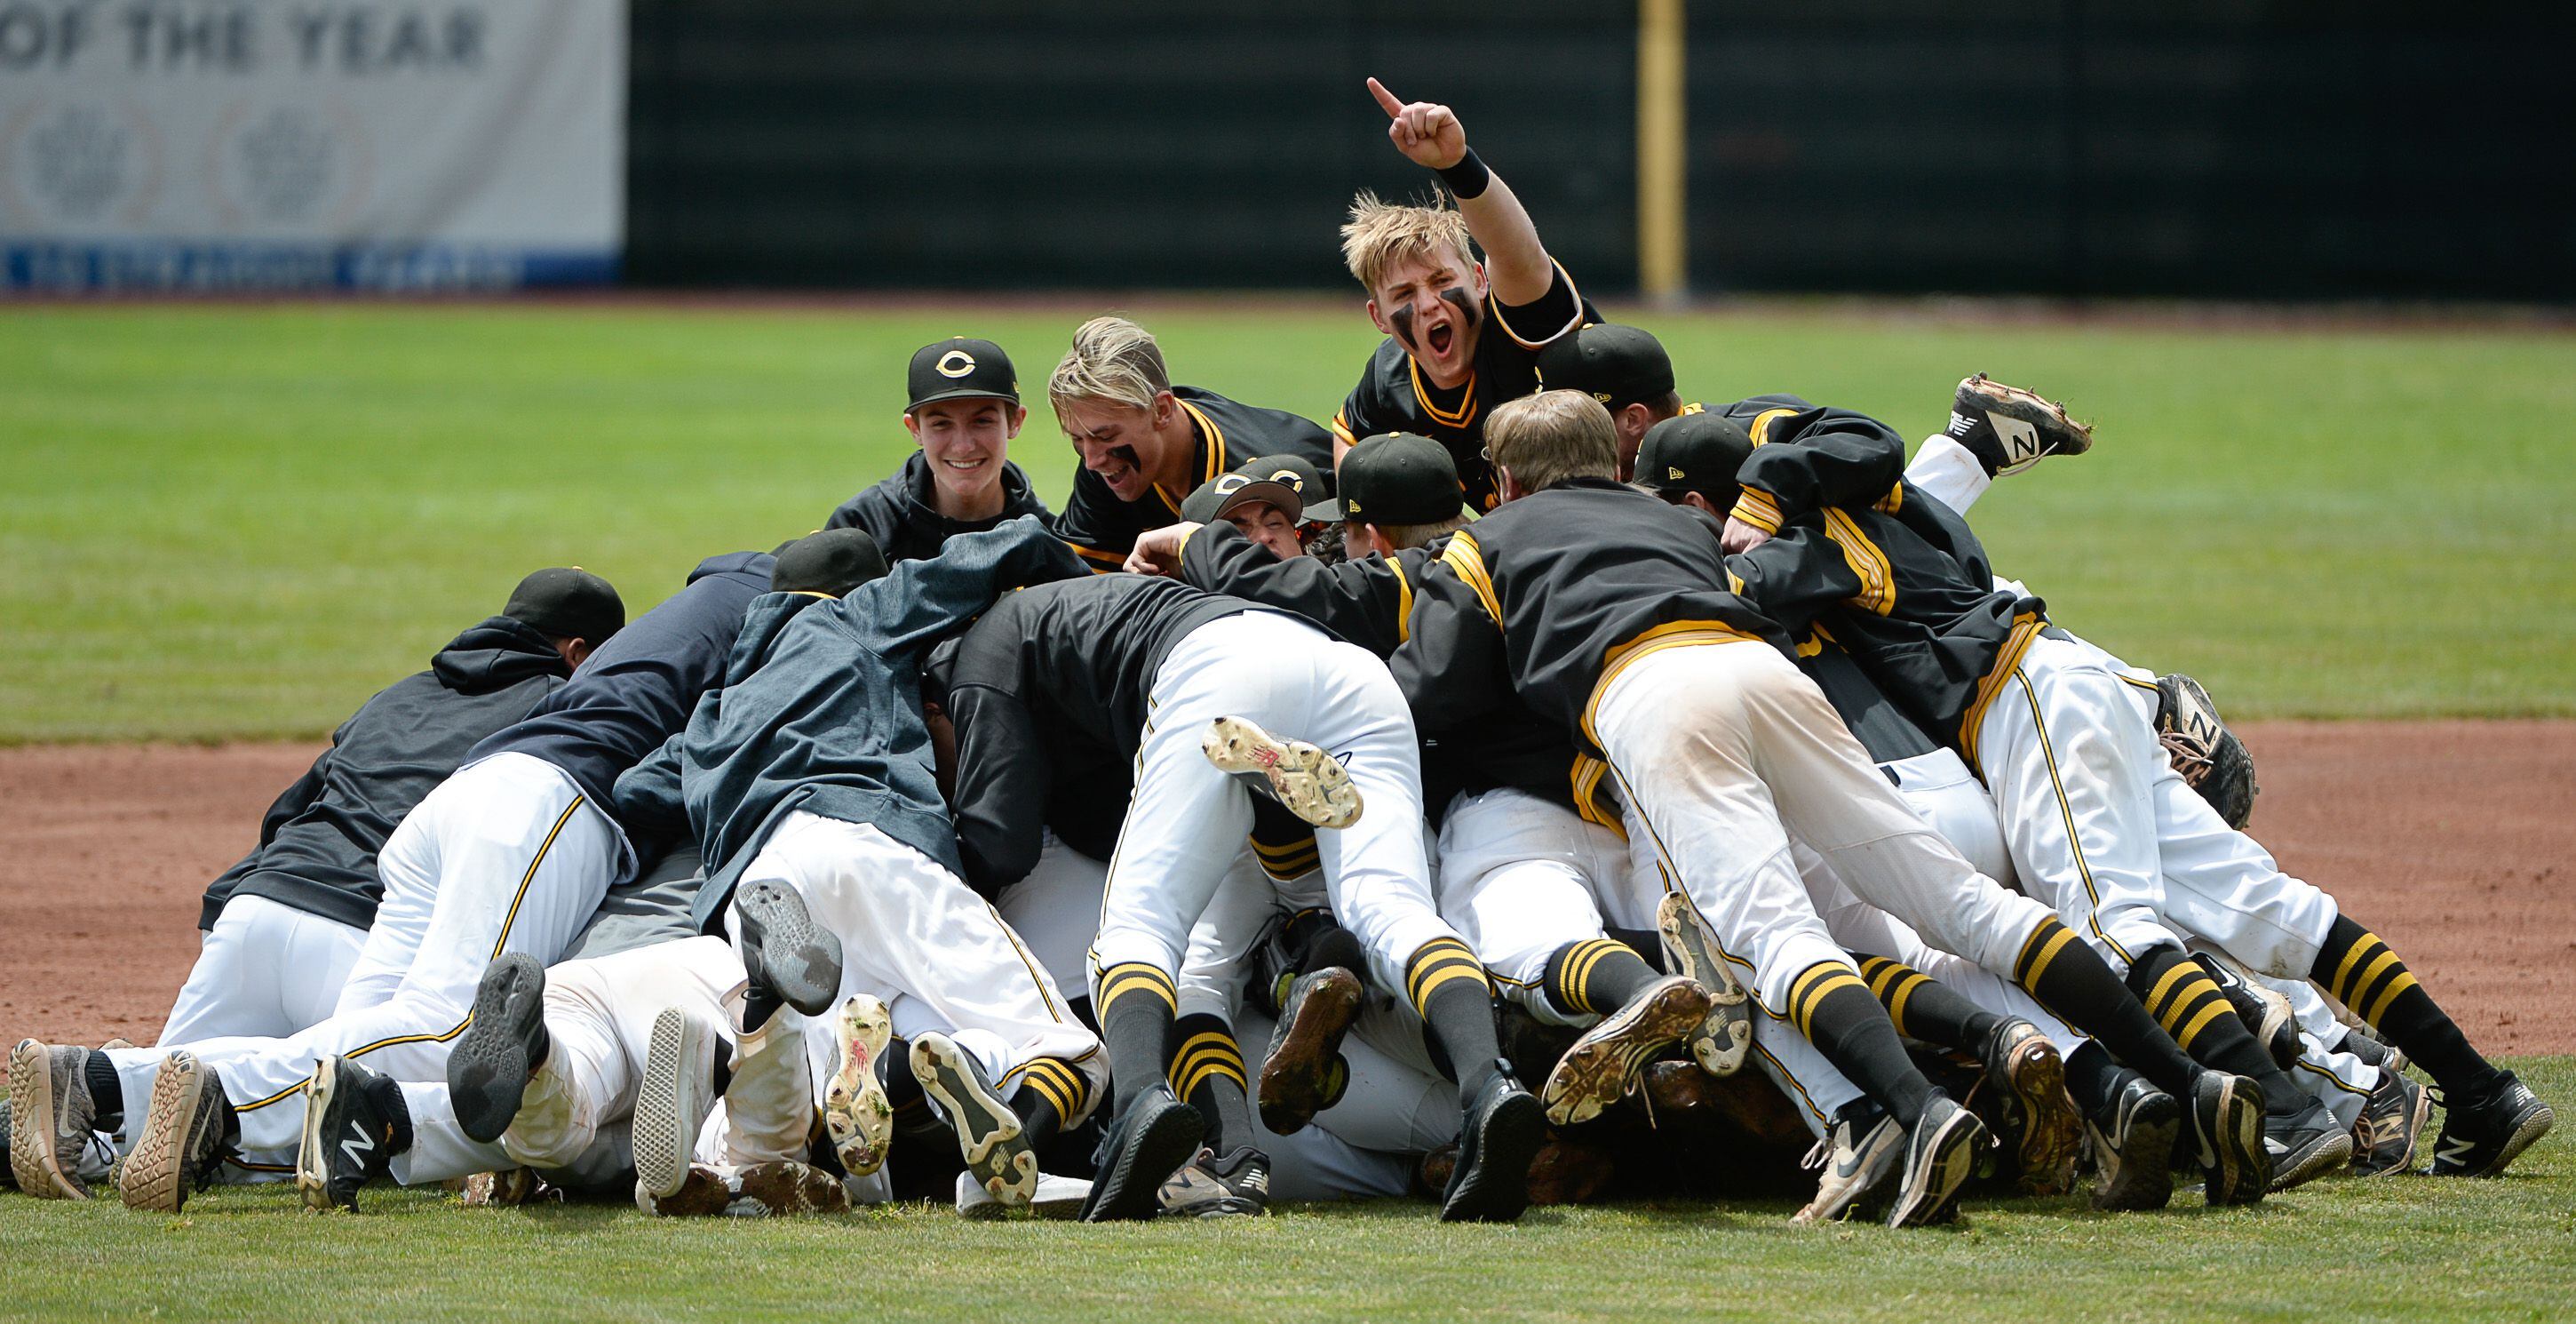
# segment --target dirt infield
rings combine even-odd
[[[2253,828],[2291,871],[2323,884],[2400,951],[2490,1053],[2576,1053],[2576,776],[2576,722],[2258,724],[2245,729],[2263,784]],[[0,1013],[0,1034],[94,1043],[114,1035],[150,1043],[192,959],[202,886],[254,843],[261,810],[312,759],[313,745],[246,744],[219,747],[75,746],[0,750]]]

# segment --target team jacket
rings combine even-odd
[[[870,534],[890,562],[935,556],[946,539],[962,534],[986,531],[1009,519],[1028,515],[1050,519],[1048,506],[1034,495],[1027,477],[1016,465],[1005,461],[1000,478],[1005,498],[1002,514],[981,521],[957,521],[942,516],[935,506],[935,485],[926,455],[916,450],[896,473],[851,497],[832,512],[823,526],[827,529],[856,527]]]
[[[702,697],[683,731],[617,783],[621,812],[661,824],[683,814],[709,874],[695,901],[695,919],[712,931],[740,876],[781,821],[793,810],[873,826],[953,872],[961,872],[954,832],[936,781],[927,729],[921,715],[921,661],[938,639],[962,627],[1008,587],[1082,574],[1080,563],[1033,518],[953,539],[939,557],[898,563],[890,573],[836,600],[809,593],[766,593],[751,604],[726,666],[722,688]]]
[[[569,669],[544,634],[512,618],[495,616],[467,629],[433,656],[429,670],[403,679],[375,695],[334,732],[331,746],[266,811],[257,846],[207,888],[199,927],[210,929],[230,897],[252,895],[361,929],[371,927],[382,892],[376,857],[399,822],[488,735],[525,717],[539,702],[565,684]]]
[[[1197,438],[1193,459],[1191,486],[1211,480],[1248,460],[1291,453],[1313,462],[1329,483],[1335,470],[1332,435],[1308,419],[1287,412],[1245,405],[1197,387],[1175,386],[1172,392],[1192,422]],[[1179,510],[1190,489],[1173,492],[1158,487],[1134,504],[1120,500],[1105,482],[1087,469],[1078,469],[1070,496],[1055,525],[1057,533],[1099,571],[1117,571],[1140,533],[1179,522]]]
[[[1482,306],[1482,322],[1468,380],[1454,391],[1439,388],[1423,376],[1401,344],[1391,336],[1381,342],[1331,425],[1344,445],[1387,432],[1410,431],[1439,441],[1451,452],[1468,505],[1480,512],[1494,509],[1498,498],[1489,461],[1483,455],[1482,425],[1493,406],[1543,389],[1535,367],[1539,351],[1566,333],[1600,320],[1597,311],[1581,295],[1560,263],[1547,292],[1531,304],[1506,308],[1489,293]]]
[[[766,592],[775,559],[766,553],[738,552],[708,559],[693,570],[682,590],[627,625],[592,654],[568,683],[543,700],[525,719],[494,733],[471,750],[465,763],[505,752],[520,752],[555,764],[567,773],[593,805],[609,808],[616,779],[684,726],[700,696],[720,682],[750,601]],[[639,842],[629,843],[645,859],[654,853]]]

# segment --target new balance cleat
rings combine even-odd
[[[2554,1112],[2510,1071],[2503,1071],[2500,1080],[2476,1099],[2459,1099],[2446,1094],[2442,1100],[2445,1110],[2444,1124],[2437,1138],[2431,1171],[2436,1175],[2490,1177],[2501,1175],[2510,1163],[2554,1125]]]
[[[1510,1073],[1507,1063],[1498,1062],[1495,1075],[1480,1091],[1462,1121],[1459,1159],[1445,1187],[1441,1221],[1515,1222],[1527,1205],[1529,1171],[1546,1135],[1542,1105]]]
[[[1828,1132],[1807,1154],[1803,1165],[1818,1172],[1818,1190],[1809,1203],[1791,1216],[1792,1224],[1811,1224],[1841,1220],[1856,1211],[1864,1212],[1884,1202],[1904,1163],[1906,1132],[1892,1118],[1868,1105],[1855,1105],[1836,1118]]]
[[[1712,1005],[1708,991],[1686,976],[1667,976],[1638,991],[1628,1002],[1583,1033],[1557,1063],[1544,1082],[1541,1097],[1549,1123],[1562,1127],[1591,1120],[1636,1087],[1638,1072],[1664,1050],[1700,1029]]]
[[[544,1018],[545,975],[541,966],[530,956],[513,952],[495,958],[479,980],[469,1024],[456,1041],[446,1066],[451,1102],[460,1129],[473,1141],[488,1143],[498,1140],[516,1117],[533,1074],[544,1062],[551,1046]]]
[[[679,1199],[690,1182],[694,1147],[713,1106],[713,1033],[711,1027],[677,1007],[667,1007],[656,1015],[648,1042],[647,1058],[630,1124],[631,1153],[637,1172],[637,1203],[648,1212],[678,1213],[697,1208],[709,1198],[702,1189],[697,1200]]]
[[[2107,1116],[2085,1119],[2097,1176],[2092,1202],[2094,1209],[2110,1212],[2159,1210],[2170,1204],[2174,1188],[2172,1164],[2182,1130],[2184,1112],[2178,1100],[2131,1072],[2112,1099]]]
[[[820,1016],[830,1008],[839,991],[843,965],[842,947],[837,937],[814,923],[802,896],[783,882],[766,880],[745,884],[733,900],[742,935],[742,955],[753,992],[770,996],[809,1016]]]
[[[1279,739],[1248,719],[1230,716],[1214,719],[1201,744],[1204,755],[1220,770],[1239,777],[1259,779],[1283,807],[1314,827],[1344,829],[1358,820],[1364,809],[1361,797],[1341,763],[1323,749],[1302,741]]]
[[[1151,1219],[1159,1210],[1158,1193],[1163,1181],[1194,1156],[1203,1137],[1205,1122],[1198,1110],[1176,1098],[1166,1083],[1156,1082],[1139,1095],[1105,1130],[1095,1161],[1096,1175],[1080,1216],[1085,1223]]]
[[[893,1137],[893,1110],[878,1076],[878,1065],[888,1049],[892,1037],[890,1013],[881,1000],[863,993],[847,1000],[836,1017],[833,1029],[839,1063],[825,1086],[824,1120],[838,1159],[849,1176],[864,1176],[878,1171],[886,1160]]]
[[[1267,1212],[1270,1171],[1268,1157],[1255,1148],[1240,1146],[1221,1157],[1202,1147],[1195,1158],[1175,1172],[1156,1193],[1164,1217],[1203,1217],[1260,1216]]]
[[[2381,1079],[2366,1100],[2354,1131],[2355,1152],[2351,1169],[2359,1177],[2412,1171],[2423,1130],[2429,1121],[2433,1101],[2428,1090],[2398,1072],[2381,1069]]]
[[[1352,971],[1334,966],[1299,975],[1288,988],[1257,1078],[1257,1100],[1263,1125],[1276,1135],[1290,1135],[1304,1128],[1316,1114],[1337,1101],[1348,1082],[1348,1067],[1339,1050],[1359,1011],[1365,989]]]
[[[336,1054],[317,1061],[307,1092],[305,1121],[296,1161],[295,1182],[306,1206],[316,1210],[342,1209],[355,1212],[357,1192],[370,1181],[387,1175],[393,1156],[410,1146],[411,1132],[407,1108],[395,1081]]]
[[[2211,1205],[2249,1204],[2260,1201],[2271,1187],[2274,1166],[2264,1133],[2265,1102],[2261,1086],[2251,1079],[2205,1069],[2195,1077],[2187,1117],[2190,1148],[2204,1176],[2204,1201]]]
[[[2006,1129],[2015,1135],[2020,1171],[2018,1190],[2027,1195],[2063,1195],[2072,1189],[2076,1162],[2082,1139],[2082,1122],[2065,1087],[2063,1060],[2052,1043],[2034,1024],[2020,1017],[2003,1018],[1980,1055],[1987,1077],[2000,1088]]]
[[[9,1163],[19,1190],[34,1198],[86,1200],[91,1194],[76,1168],[95,1128],[96,1110],[86,1077],[87,1048],[76,1046],[51,1046],[29,1038],[17,1044],[8,1057],[10,1112]]]
[[[923,1090],[956,1135],[968,1170],[997,1200],[1014,1207],[1027,1206],[1035,1192],[1039,1166],[1017,1115],[991,1088],[976,1060],[945,1034],[923,1033],[910,1043],[910,1065]]]
[[[1730,1076],[1740,1069],[1749,1054],[1753,1032],[1749,995],[1723,960],[1718,957],[1713,939],[1685,896],[1670,892],[1658,906],[1657,922],[1669,969],[1694,981],[1710,995],[1710,1006],[1700,1025],[1688,1037],[1691,1054],[1703,1069],[1716,1076]]]
[[[1997,382],[1980,373],[1963,380],[1956,389],[1948,435],[1971,452],[1990,475],[1998,477],[2019,473],[2051,455],[2081,455],[2092,446],[2091,427],[2071,420],[2061,404],[2050,402],[2033,392]]]
[[[1892,1227],[1916,1227],[1946,1222],[1955,1216],[1958,1193],[1974,1172],[1980,1152],[1991,1142],[1987,1130],[1970,1111],[1944,1096],[1936,1094],[1907,1138],[1898,1177],[1897,1195],[1885,1221]]]
[[[2265,1142],[2274,1173],[2269,1188],[2271,1192],[2282,1192],[2348,1166],[2354,1154],[2352,1130],[2340,1124],[2325,1104],[2313,1100],[2297,1114],[2282,1118],[2266,1117]]]
[[[210,1182],[239,1139],[238,1119],[214,1070],[185,1049],[169,1054],[158,1071],[148,1109],[118,1178],[121,1197],[127,1207],[146,1212],[179,1213],[190,1195]]]

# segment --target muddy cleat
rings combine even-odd
[[[1975,455],[1989,476],[2002,477],[2021,472],[2049,455],[2083,455],[2092,445],[2091,428],[2069,418],[2061,404],[2051,402],[2030,391],[1996,382],[1979,373],[1961,381],[1955,393],[1948,435]]]
[[[2187,1117],[2187,1140],[2205,1179],[2204,1200],[2209,1205],[2249,1204],[2260,1201],[2270,1188],[2273,1174],[2272,1156],[2265,1139],[2264,1097],[2261,1088],[2254,1080],[2205,1069],[2195,1077]]]
[[[924,1032],[910,1043],[910,1066],[925,1093],[955,1133],[969,1172],[999,1201],[1013,1207],[1026,1206],[1034,1195],[1039,1168],[1017,1114],[986,1084],[979,1064],[947,1035]]]
[[[2172,1163],[2182,1125],[2182,1107],[2174,1097],[2157,1089],[2140,1076],[2130,1072],[2114,1098],[2107,1117],[2088,1117],[2085,1124],[2098,1179],[2091,1203],[2095,1209],[2108,1212],[2159,1210],[2170,1204],[2174,1186]]]
[[[2510,1071],[2502,1071],[2497,1083],[2476,1099],[2442,1098],[2446,1117],[2436,1142],[2431,1171],[2438,1176],[2499,1177],[2511,1162],[2554,1125],[2554,1112]]]
[[[1541,1097],[1548,1122],[1561,1127],[1591,1120],[1636,1087],[1638,1073],[1663,1050],[1700,1029],[1712,1005],[1708,991],[1686,976],[1669,976],[1652,983],[1577,1038],[1544,1081]]]
[[[2355,1150],[2351,1169],[2356,1176],[2369,1176],[2412,1171],[2422,1131],[2429,1121],[2432,1103],[2429,1091],[2397,1072],[2382,1069],[2380,1082],[2367,1098],[2354,1129]]]
[[[1614,1176],[1614,1154],[1604,1144],[1579,1136],[1572,1137],[1549,1130],[1529,1166],[1527,1189],[1531,1206],[1551,1206],[1587,1203],[1602,1196]],[[1693,1064],[1677,1062],[1667,1064],[1699,1076],[1706,1078]]]
[[[878,1171],[885,1162],[893,1135],[893,1111],[878,1076],[878,1065],[891,1043],[891,1019],[885,1004],[877,998],[862,994],[851,997],[839,1011],[833,1026],[839,1061],[825,1088],[824,1119],[837,1157],[849,1176],[864,1176]]]
[[[2016,1135],[2020,1170],[2018,1189],[2027,1195],[2063,1195],[2073,1188],[2075,1164],[2082,1137],[2082,1121],[2065,1087],[2063,1062],[2055,1047],[2034,1024],[2017,1016],[2003,1018],[1980,1055],[1987,1077],[2001,1089],[2006,1130]]]
[[[1198,1110],[1174,1097],[1167,1083],[1158,1082],[1139,1095],[1105,1132],[1096,1155],[1094,1185],[1079,1215],[1084,1222],[1135,1221],[1154,1217],[1159,1210],[1158,1192],[1162,1182],[1196,1154],[1206,1125]]]
[[[804,1163],[792,1161],[768,1161],[749,1165],[732,1172],[728,1190],[732,1198],[723,1212],[729,1217],[788,1217],[849,1212],[851,1204],[847,1188],[840,1178]]]
[[[632,1156],[637,1172],[636,1199],[644,1211],[676,1213],[699,1208],[708,1198],[702,1189],[696,1199],[680,1199],[691,1178],[693,1149],[713,1105],[712,1069],[713,1039],[711,1028],[678,1007],[667,1007],[657,1015],[650,1034],[645,1069],[640,1081],[629,1132]]]
[[[488,966],[479,981],[469,1024],[455,1043],[446,1068],[452,1104],[460,1129],[471,1139],[485,1144],[498,1140],[518,1114],[529,1081],[545,1060],[551,1046],[544,1019],[545,977],[541,965],[524,953],[504,953]]]
[[[410,1146],[412,1135],[407,1106],[395,1081],[336,1054],[319,1060],[307,1089],[305,1123],[296,1161],[295,1182],[308,1208],[325,1211],[335,1207],[355,1212],[357,1192],[368,1182],[388,1174],[392,1157]]]
[[[1510,1073],[1507,1063],[1498,1062],[1495,1074],[1467,1110],[1460,1133],[1460,1154],[1444,1193],[1441,1221],[1515,1222],[1528,1204],[1528,1172],[1546,1136],[1542,1105]]]
[[[1092,1188],[1092,1182],[1083,1179],[1040,1173],[1035,1194],[1026,1207],[1031,1215],[1039,1219],[1066,1220],[1078,1218]],[[955,1210],[961,1218],[981,1220],[996,1220],[1008,1217],[1012,1208],[992,1196],[970,1172],[960,1172],[955,1189]]]
[[[2346,1167],[2353,1157],[2354,1145],[2351,1130],[2339,1124],[2325,1104],[2312,1100],[2303,1111],[2285,1118],[2266,1117],[2265,1144],[2274,1170],[2269,1191],[2284,1191]]]
[[[1955,1217],[1957,1194],[1974,1172],[1980,1152],[1992,1142],[1988,1131],[1973,1114],[1945,1096],[1935,1094],[1920,1120],[1908,1135],[1898,1178],[1897,1196],[1885,1220],[1890,1227],[1917,1227],[1945,1222]]]
[[[669,1191],[651,1195],[639,1178],[634,1202],[642,1212],[658,1217],[714,1217],[726,1214],[734,1199],[733,1174],[714,1165],[701,1163],[683,1163]]]
[[[516,1207],[543,1202],[564,1202],[567,1191],[545,1181],[533,1168],[515,1167],[499,1171],[471,1174],[457,1186],[460,1206],[472,1208]]]
[[[1279,739],[1248,719],[1230,716],[1214,719],[1201,744],[1204,755],[1220,770],[1239,777],[1260,779],[1281,805],[1312,826],[1335,829],[1347,828],[1359,819],[1365,806],[1340,762],[1317,746],[1301,741]]]
[[[1266,1213],[1270,1177],[1268,1156],[1248,1146],[1239,1146],[1221,1158],[1205,1148],[1163,1183],[1156,1194],[1164,1217],[1210,1217],[1261,1216]]]
[[[791,1006],[806,1016],[819,1016],[829,1010],[839,991],[843,962],[842,946],[836,936],[813,923],[803,897],[784,883],[765,880],[744,885],[733,901],[742,934],[742,955],[754,994],[764,993]]]
[[[1715,944],[1685,896],[1669,893],[1658,907],[1658,930],[1667,959],[1665,967],[1698,983],[1710,996],[1710,1007],[1700,1026],[1688,1036],[1690,1053],[1704,1070],[1721,1077],[1734,1074],[1745,1061],[1752,1042],[1751,1009],[1746,991],[1716,953]]]
[[[8,1060],[10,1115],[9,1164],[19,1190],[35,1198],[86,1200],[91,1194],[77,1173],[77,1164],[95,1128],[96,1111],[85,1073],[89,1049],[77,1046],[51,1046],[29,1038],[16,1045]]]
[[[1348,1083],[1348,1067],[1338,1051],[1359,1010],[1365,989],[1355,973],[1335,965],[1296,977],[1287,990],[1257,1080],[1257,1100],[1263,1125],[1276,1135],[1290,1135],[1302,1129],[1319,1112],[1337,1102]]]
[[[1856,1210],[1881,1204],[1902,1168],[1906,1147],[1906,1132],[1890,1117],[1866,1104],[1855,1104],[1837,1117],[1826,1136],[1811,1149],[1802,1165],[1818,1171],[1818,1193],[1790,1219],[1793,1224],[1811,1224],[1840,1220]]]
[[[183,1050],[169,1054],[157,1073],[149,1106],[117,1180],[125,1206],[144,1212],[179,1213],[190,1195],[210,1182],[239,1139],[239,1122],[214,1070],[201,1064],[194,1054]]]

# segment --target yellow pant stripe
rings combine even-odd
[[[508,935],[536,873],[558,836],[570,819],[585,803],[586,797],[577,795],[552,826],[524,874],[504,920],[504,924],[491,952],[491,958],[496,960],[502,952]]]

